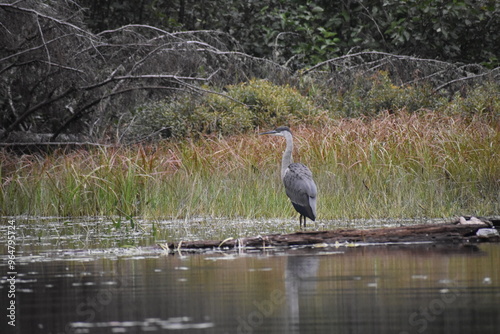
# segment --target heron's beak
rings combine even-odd
[[[263,132],[265,133],[261,133],[258,135],[269,135],[267,134],[273,135],[277,135],[279,132],[275,130],[270,130],[272,131]]]

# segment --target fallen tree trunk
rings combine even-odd
[[[304,231],[288,234],[271,234],[271,235],[221,240],[184,241],[168,244],[168,250],[211,249],[255,248],[260,249],[271,247],[314,246],[331,246],[394,243],[413,243],[424,242],[447,243],[482,242],[500,242],[500,237],[496,229],[487,224],[479,222],[469,222],[465,224],[456,223],[440,224],[429,224],[393,227],[362,230],[358,229],[343,229],[324,231]],[[167,245],[160,245],[167,249]]]

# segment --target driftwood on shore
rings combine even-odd
[[[424,242],[447,243],[486,242],[500,242],[500,236],[492,224],[472,220],[465,221],[455,223],[439,224],[426,224],[394,227],[370,229],[343,229],[323,231],[302,231],[289,234],[270,234],[270,235],[221,240],[182,241],[178,243],[168,243],[168,250],[209,249],[253,248],[262,249],[270,247],[315,246],[329,246],[352,245],[395,243],[413,243]],[[166,244],[161,247],[167,248]]]

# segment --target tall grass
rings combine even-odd
[[[16,155],[1,150],[1,177],[0,198],[2,215],[68,216],[139,216],[145,218],[178,218],[198,216],[259,218],[270,217],[296,217],[280,183],[279,168],[284,143],[280,138],[259,136],[252,133],[228,137],[206,136],[196,140],[172,141],[124,147],[105,147],[67,152],[54,152],[49,155]],[[483,215],[498,214],[500,210],[500,125],[481,117],[447,116],[430,111],[417,114],[401,112],[394,114],[381,114],[373,118],[362,118],[331,120],[321,127],[296,127],[294,159],[308,165],[312,170],[319,189],[318,214],[320,220],[344,218],[435,217],[469,214]]]
[[[326,212],[333,212],[343,217],[387,217],[446,216],[462,214],[498,214],[500,210],[500,136],[498,130],[478,119],[466,120],[460,117],[443,116],[436,113],[429,112],[424,114],[415,114],[381,115],[371,120],[355,119],[339,121],[328,129],[327,137],[313,132],[308,136],[304,135],[304,143],[314,154],[310,160],[323,162],[318,168],[318,183],[328,185],[322,203],[327,206]],[[319,140],[322,144],[314,146]]]

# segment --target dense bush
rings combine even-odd
[[[322,99],[316,97],[315,101],[322,102],[322,106],[330,111],[331,117],[346,117],[375,116],[382,112],[397,112],[403,110],[409,112],[418,112],[430,110],[435,110],[447,114],[460,114],[464,116],[487,116],[500,122],[500,85],[496,82],[485,80],[482,84],[465,87],[462,91],[458,90],[452,96],[436,91],[434,87],[427,83],[419,84],[397,85],[389,76],[387,72],[381,71],[368,76],[358,76],[347,89],[333,92],[323,87],[321,93]]]
[[[403,109],[410,112],[413,112],[423,108],[434,108],[443,102],[443,97],[434,93],[432,87],[426,84],[420,85],[395,85],[386,72],[377,72],[368,77],[364,76],[357,76],[349,90],[342,92],[333,93],[328,108],[340,116],[349,117],[353,117],[365,115],[375,115],[382,111],[395,111]]]
[[[445,112],[450,113],[458,113],[470,116],[478,115],[485,117],[491,117],[497,120],[497,124],[500,128],[500,86],[496,83],[488,82],[479,86],[474,89],[470,90],[466,96],[462,96],[458,91],[454,96],[450,103],[444,104],[441,109]]]
[[[258,127],[271,127],[284,124],[295,124],[299,121],[307,123],[311,123],[322,114],[310,98],[303,96],[298,90],[286,85],[277,85],[265,80],[252,80],[245,83],[226,87],[224,96],[217,94],[207,94],[200,98],[192,99],[186,97],[160,101],[143,105],[133,112],[124,138],[178,138],[190,135],[217,133],[226,134],[242,133]]]

